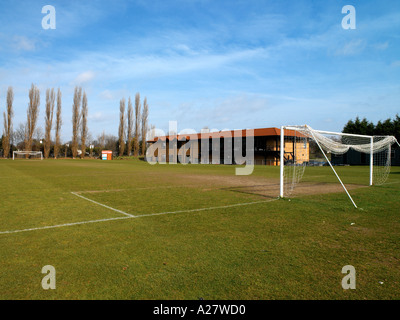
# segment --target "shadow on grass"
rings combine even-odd
[[[219,188],[219,190],[230,191],[239,193],[244,194],[254,195],[262,197],[262,198],[271,199],[277,198],[277,194],[278,194],[277,190],[279,190],[279,184],[268,184],[266,185],[255,185],[249,186],[229,187]],[[271,188],[272,186],[273,190]]]

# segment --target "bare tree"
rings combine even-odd
[[[60,140],[60,136],[62,121],[61,113],[62,111],[62,103],[61,96],[62,96],[60,88],[58,88],[57,97],[57,104],[56,117],[55,136],[54,156],[55,160],[59,154],[61,142]]]
[[[44,156],[46,159],[49,157],[51,144],[51,131],[52,127],[53,117],[55,102],[55,95],[53,87],[51,90],[49,89],[46,90],[46,100],[45,121],[45,130],[44,151]]]
[[[139,141],[140,127],[141,107],[140,98],[140,94],[138,93],[136,93],[135,98],[135,120],[134,139],[134,156],[137,157],[139,153]]]
[[[153,140],[156,136],[156,129],[155,125],[151,124],[150,126],[149,135],[149,140]]]
[[[98,136],[98,138],[97,139],[101,149],[104,149],[105,147],[105,139],[106,141],[105,131],[103,130],[102,134]]]
[[[87,123],[88,111],[87,101],[87,97],[85,92],[83,92],[82,102],[81,121],[81,149],[82,151],[81,156],[82,160],[85,156],[86,152],[86,141],[88,133]]]
[[[34,136],[32,150],[35,151],[39,151],[41,150],[41,146],[43,142],[43,138],[44,134],[43,128],[39,126],[37,126],[34,132]]]
[[[118,137],[119,135],[119,155],[122,156],[124,152],[125,146],[125,98],[124,98],[120,100],[120,119]]]
[[[18,149],[23,149],[25,144],[26,131],[26,127],[24,123],[20,123],[18,127],[14,132],[13,134],[14,142],[16,145]]]
[[[147,99],[145,96],[143,104],[143,111],[141,120],[141,124],[142,134],[141,133],[142,141],[142,145],[141,147],[142,155],[145,156],[146,148],[146,138],[148,123],[148,108]]]
[[[94,144],[94,140],[91,132],[88,131],[86,141],[88,142],[89,150],[89,157],[92,158]]]
[[[80,87],[75,87],[74,94],[73,102],[72,117],[72,138],[71,147],[73,159],[77,156],[78,150],[78,137],[80,125],[80,106],[81,102],[82,88]]]
[[[114,152],[118,151],[117,150],[118,138],[113,135],[105,135],[105,148],[106,150],[110,150]]]
[[[14,116],[13,109],[13,98],[14,100],[13,88],[9,86],[7,93],[7,107],[6,112],[3,113],[4,119],[4,130],[2,143],[4,154],[5,159],[9,156],[10,150],[10,144],[11,136],[13,135],[12,122],[13,114]]]
[[[27,113],[26,135],[25,140],[25,150],[29,152],[32,147],[33,134],[34,134],[37,122],[38,114],[39,114],[40,96],[40,92],[36,85],[32,84],[30,89],[29,92],[29,103]]]
[[[130,156],[132,151],[133,133],[133,110],[131,98],[129,96],[128,102],[127,121],[127,152],[128,156]]]

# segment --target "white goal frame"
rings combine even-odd
[[[334,168],[323,149],[318,141],[315,137],[313,131],[322,134],[326,134],[352,137],[365,138],[370,140],[370,171],[369,186],[372,186],[374,182],[373,180],[374,160],[374,136],[354,134],[343,133],[327,131],[311,129],[311,133],[316,143],[323,155],[329,165],[348,196],[355,208],[358,208],[348,191]],[[285,141],[285,130],[299,131],[299,126],[282,126],[280,133],[280,198],[284,198],[284,163]],[[400,146],[399,142],[393,137],[394,141]],[[303,127],[308,128],[308,126],[306,125]]]
[[[28,155],[39,155],[40,153],[40,160],[43,160],[43,153],[40,151],[13,151],[13,160],[15,160],[15,154]]]

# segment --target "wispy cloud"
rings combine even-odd
[[[102,112],[100,111],[90,113],[88,117],[89,119],[90,120],[94,122],[103,122],[107,120],[108,118],[108,116]]]
[[[111,91],[107,89],[107,90],[102,91],[99,95],[100,97],[100,98],[108,100],[112,100],[114,97]]]
[[[366,46],[366,42],[364,40],[360,39],[356,39],[348,42],[344,44],[339,48],[336,51],[336,55],[349,56],[359,54],[364,50]]]
[[[27,38],[28,37],[22,36],[14,36],[13,38],[12,45],[16,50],[31,51],[35,50],[35,41]]]
[[[382,43],[377,43],[374,45],[373,46],[375,49],[383,51],[388,49],[389,45],[389,42],[387,41]]]
[[[86,71],[82,73],[81,73],[75,78],[73,82],[78,85],[84,85],[86,84],[95,78],[95,73],[92,71]]]
[[[393,62],[392,61],[391,66],[396,68],[399,67],[400,67],[400,60],[398,60]]]

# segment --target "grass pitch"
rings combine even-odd
[[[306,299],[399,299],[400,265],[399,241],[400,237],[400,168],[393,167],[387,185],[352,189],[351,194],[360,209],[354,209],[346,195],[340,188],[323,195],[323,189],[338,184],[329,167],[307,168],[303,181],[317,185],[308,195],[303,193],[289,200],[276,200],[279,190],[279,168],[256,166],[252,176],[235,176],[234,166],[202,165],[151,165],[141,161],[59,160],[0,160],[0,275],[0,299]],[[368,184],[368,167],[342,167],[337,169],[345,184]],[[344,265],[353,265],[357,273],[357,290],[344,290],[340,284],[344,275],[341,271]],[[56,268],[56,290],[44,290],[40,284],[44,275],[40,271],[47,264]]]

